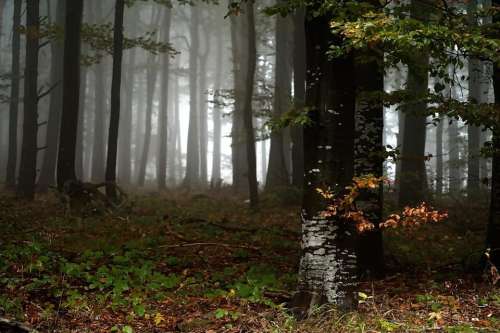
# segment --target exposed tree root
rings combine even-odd
[[[19,322],[14,321],[3,318],[0,317],[0,333],[37,333],[39,332],[35,330],[30,328],[24,324]]]

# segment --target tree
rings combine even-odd
[[[10,188],[15,188],[16,182],[17,153],[18,145],[18,119],[19,99],[20,77],[20,30],[21,20],[22,0],[15,0],[14,3],[13,26],[12,43],[12,57],[11,74],[11,86],[9,108],[9,138],[8,155],[6,179],[6,185]]]
[[[120,115],[120,95],[121,77],[123,50],[123,24],[125,0],[116,0],[115,7],[114,33],[113,38],[113,66],[111,90],[111,107],[107,155],[105,181],[106,179],[106,193],[110,198],[115,199],[117,196],[115,182],[116,184],[116,174],[117,152],[118,134]]]
[[[220,93],[222,77],[223,44],[222,29],[218,28],[216,35],[216,47],[217,53],[216,57],[215,76],[213,94],[213,146],[212,166],[211,183],[211,188],[218,187],[221,181],[221,120],[222,122],[221,116]],[[223,26],[219,25],[217,26],[221,27]]]
[[[298,8],[293,16],[294,38],[293,55],[293,77],[294,97],[293,95],[294,107],[296,110],[300,110],[304,107],[305,99],[306,55],[305,57],[306,49],[305,43],[304,20],[305,10],[302,8]],[[303,140],[303,127],[295,125],[291,130],[292,142],[292,184],[300,189],[303,185],[304,171]]]
[[[406,89],[415,95],[415,100],[404,103],[401,107],[404,114],[404,127],[401,152],[401,170],[399,200],[399,205],[415,204],[423,201],[427,187],[425,160],[426,117],[418,114],[426,110],[427,106],[424,100],[428,87],[428,74],[429,58],[428,54],[416,52],[411,56],[412,60],[408,67],[407,85]],[[412,18],[423,21],[428,21],[431,8],[432,5],[416,0],[412,0],[410,7],[410,14]]]
[[[351,79],[354,68],[352,56],[348,55],[329,61],[326,54],[331,44],[339,43],[338,39],[332,37],[330,29],[330,17],[323,15],[306,20],[307,71],[306,106],[310,109],[309,114],[310,123],[304,127],[304,152],[305,170],[304,189],[302,208],[302,251],[299,270],[298,287],[292,305],[298,315],[306,315],[317,306],[325,303],[334,304],[341,308],[355,308],[356,269],[356,231],[352,229],[350,224],[335,218],[327,218],[321,214],[325,207],[323,198],[317,192],[318,187],[330,187],[336,191],[342,191],[353,180],[355,88]]]
[[[253,112],[252,105],[254,80],[256,65],[256,37],[254,11],[254,1],[252,0],[247,1],[245,10],[247,18],[248,38],[248,62],[246,66],[247,71],[246,76],[244,115],[244,122],[246,138],[246,151],[248,167],[248,175],[250,204],[251,208],[256,208],[258,204],[258,189],[256,165],[256,154],[255,139],[253,127]]]
[[[19,172],[18,193],[26,199],[34,199],[35,190],[37,157],[38,149],[37,145],[38,123],[38,112],[37,108],[38,102],[38,86],[37,82],[38,76],[38,60],[39,38],[40,21],[39,14],[39,0],[34,0],[27,3],[26,12],[26,24],[27,28],[26,39],[26,47],[24,79],[24,100],[22,146]]]
[[[53,89],[50,95],[49,115],[47,121],[45,150],[38,185],[38,190],[42,192],[47,190],[49,186],[56,184],[56,170],[58,147],[60,124],[62,106],[63,76],[63,69],[61,65],[63,63],[64,47],[64,41],[61,39],[57,39],[51,42],[51,63],[50,67],[51,73],[51,84],[56,85]],[[65,22],[66,1],[62,0],[57,0],[55,23],[63,29]]]
[[[189,80],[190,110],[189,117],[188,138],[186,168],[186,172],[184,180],[184,186],[188,187],[195,187],[199,185],[200,181],[200,157],[199,134],[199,114],[198,110],[199,106],[198,99],[198,79],[199,33],[199,9],[194,6],[191,9],[190,34],[189,63]]]
[[[492,179],[490,203],[490,210],[487,234],[487,246],[490,250],[491,254],[491,261],[497,268],[500,267],[500,125],[497,118],[497,123],[493,131],[493,141]],[[498,62],[494,64],[493,78],[494,96],[494,104],[497,113],[499,112],[500,102],[500,66]],[[493,20],[494,24],[500,22],[499,14],[497,13]],[[495,6],[500,6],[500,0],[493,0],[492,3]]]
[[[282,17],[277,15],[276,22],[276,55],[275,78],[273,113],[273,118],[277,120],[290,109],[291,93],[291,84],[292,60],[290,51],[292,46],[290,37],[291,33],[291,16]],[[266,180],[266,189],[287,186],[289,183],[289,177],[285,159],[285,149],[288,149],[285,144],[284,133],[281,129],[274,129],[271,133],[271,143],[269,157],[269,162]]]
[[[68,181],[76,181],[75,159],[76,155],[76,145],[78,125],[80,82],[80,69],[81,29],[83,14],[83,0],[77,0],[67,3],[66,12],[65,34],[64,41],[63,98],[59,144],[57,167],[57,184],[59,189],[62,190]]]
[[[166,53],[162,57],[162,66],[161,89],[159,121],[158,120],[159,128],[159,138],[158,169],[157,175],[158,177],[158,185],[160,189],[166,189],[167,173],[167,161],[168,121],[168,110],[169,100],[168,96],[169,88],[170,60],[170,54]],[[171,8],[165,8],[165,12],[163,20],[163,39],[168,42],[170,38],[171,16]]]

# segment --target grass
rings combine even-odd
[[[384,236],[388,263],[388,276],[383,280],[361,283],[359,312],[340,314],[331,309],[324,309],[306,321],[298,322],[282,307],[295,288],[297,265],[299,257],[299,226],[297,195],[290,192],[286,203],[281,200],[282,195],[266,195],[260,212],[255,213],[248,210],[244,201],[225,191],[215,193],[166,193],[142,194],[131,198],[128,205],[116,213],[100,215],[87,211],[77,215],[68,215],[52,195],[42,196],[33,203],[20,202],[7,194],[0,196],[0,315],[21,320],[43,332],[352,332],[495,332],[499,325],[500,296],[498,289],[477,278],[474,256],[480,254],[484,237],[485,206],[471,207],[469,203],[442,200],[440,205],[450,208],[450,221],[411,232],[399,230],[389,232]],[[196,243],[201,245],[179,246],[184,243]]]

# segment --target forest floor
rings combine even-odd
[[[24,203],[6,194],[0,195],[0,316],[21,321],[42,332],[323,332],[497,332],[500,326],[500,290],[478,274],[476,263],[481,255],[486,217],[485,203],[447,200],[451,220],[415,231],[391,230],[384,236],[387,260],[387,277],[382,280],[362,283],[359,290],[360,304],[358,312],[346,314],[327,311],[302,322],[295,321],[283,307],[295,288],[299,248],[299,226],[297,194],[289,191],[264,197],[259,213],[249,212],[244,201],[234,197],[229,191],[215,193],[145,193],[131,197],[127,205],[114,213],[99,214],[86,207],[79,214],[68,214],[53,194],[40,197],[33,203]]]

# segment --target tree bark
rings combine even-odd
[[[75,167],[76,175],[77,179],[83,180],[84,176],[84,147],[86,131],[85,125],[86,111],[86,101],[87,81],[88,69],[85,67],[81,69],[81,79],[79,97],[79,109],[78,126],[77,135],[76,150]]]
[[[189,188],[198,186],[200,182],[200,157],[199,134],[199,114],[198,109],[199,105],[198,100],[198,79],[199,33],[199,9],[194,6],[191,9],[190,36],[189,67],[190,108],[188,134],[187,154],[186,165],[186,173],[183,185]]]
[[[500,124],[497,123],[496,127],[493,130],[493,142],[494,154],[492,162],[492,180],[490,204],[490,212],[487,233],[487,246],[490,250],[490,260],[498,269],[500,266]],[[493,76],[494,98],[494,102],[498,114],[500,111],[500,67],[497,62],[494,66]],[[493,0],[492,4],[496,6],[500,6],[500,0]],[[493,22],[498,24],[498,14]]]
[[[443,138],[444,118],[440,116],[436,129],[436,188],[435,190],[438,195],[443,193]]]
[[[290,110],[291,92],[291,78],[292,66],[291,51],[292,47],[290,38],[291,32],[291,20],[290,16],[284,17],[278,15],[276,19],[276,33],[275,37],[276,43],[275,85],[274,90],[273,119],[278,121],[284,113]],[[285,149],[288,149],[285,144],[285,133],[284,129],[279,129],[271,131],[271,141],[269,159],[268,171],[266,179],[266,190],[289,185],[289,176],[285,159]]]
[[[248,168],[249,193],[250,199],[250,207],[254,209],[257,208],[259,199],[258,196],[258,189],[256,163],[256,156],[255,137],[253,127],[253,114],[252,103],[253,97],[254,79],[256,67],[256,59],[257,55],[254,10],[254,0],[247,1],[245,10],[247,17],[248,39],[248,60],[246,78],[244,113],[244,122],[246,138],[246,148]]]
[[[200,88],[200,104],[199,108],[200,112],[199,124],[200,154],[200,185],[205,188],[208,180],[207,162],[208,154],[208,115],[207,92],[208,88],[207,79],[207,67],[210,51],[210,32],[208,29],[204,29],[205,50],[200,56],[199,62],[200,70],[199,86]]]
[[[458,128],[458,120],[454,119],[450,119],[448,127],[448,146],[449,158],[448,162],[449,176],[449,193],[458,193],[461,189],[460,161],[459,149],[458,142],[458,137],[459,133]]]
[[[117,146],[120,115],[120,93],[122,68],[123,46],[123,24],[125,0],[116,0],[115,11],[113,45],[113,66],[111,92],[111,108],[109,129],[108,144],[105,179],[107,184],[106,187],[106,193],[108,197],[115,199],[117,195],[115,184],[116,180]]]
[[[427,187],[425,160],[426,124],[426,117],[417,114],[428,107],[426,103],[418,100],[427,93],[428,85],[428,76],[429,56],[425,52],[421,53],[416,52],[412,57],[412,63],[408,65],[407,90],[413,94],[416,100],[403,104],[401,107],[405,114],[404,119],[404,130],[402,146],[400,187],[399,198],[399,204],[402,206],[410,204],[415,204],[423,201],[426,195]],[[411,2],[410,10],[410,14],[412,18],[424,21],[429,19],[430,8],[424,3],[415,0]]]
[[[18,193],[23,197],[30,200],[34,199],[35,190],[37,157],[38,149],[37,145],[38,123],[38,87],[37,83],[38,75],[38,59],[39,37],[38,35],[40,26],[39,11],[39,0],[28,1],[26,8],[26,25],[27,29],[26,38],[26,46],[24,84],[24,110],[21,159],[20,162],[19,174]]]
[[[76,180],[75,160],[76,156],[76,147],[79,113],[80,73],[81,28],[83,15],[83,0],[76,0],[67,3],[66,12],[65,35],[64,43],[63,96],[63,100],[59,141],[59,147],[57,165],[57,185],[61,191],[67,182]]]
[[[303,109],[305,101],[306,62],[305,47],[306,49],[305,40],[304,21],[305,9],[299,7],[293,17],[294,33],[294,49],[293,66],[294,78],[293,82],[294,86],[294,107],[297,111]],[[292,145],[292,183],[295,187],[299,188],[303,187],[304,171],[303,134],[302,126],[295,126],[291,129]]]
[[[214,93],[213,97],[214,101],[213,106],[213,147],[212,164],[211,187],[215,188],[219,186],[221,182],[221,131],[222,127],[221,120],[221,116],[220,94],[223,68],[222,67],[222,62],[224,54],[223,49],[223,40],[222,29],[218,28],[216,35],[216,44],[217,42],[216,50],[217,50],[215,71]]]
[[[356,306],[355,292],[357,283],[356,270],[356,232],[353,228],[353,224],[334,218],[328,219],[321,214],[325,207],[324,200],[315,189],[329,186],[337,192],[343,192],[346,186],[352,183],[354,158],[354,138],[355,90],[352,75],[354,68],[352,56],[348,55],[328,61],[326,53],[331,43],[339,43],[331,35],[328,17],[320,16],[306,20],[307,69],[306,104],[310,109],[311,125],[304,127],[304,157],[305,165],[304,194],[302,208],[302,250],[298,281],[298,290],[291,305],[298,316],[305,316],[318,306],[325,303],[335,305],[342,309],[350,309]]]
[[[8,188],[14,189],[16,185],[17,154],[18,144],[18,117],[19,101],[20,79],[20,30],[21,20],[22,0],[15,0],[14,4],[13,25],[12,44],[11,55],[12,59],[11,72],[11,85],[9,109],[9,132],[8,155],[6,175],[6,184]]]
[[[162,57],[162,74],[160,103],[159,120],[159,138],[158,169],[157,173],[158,181],[158,185],[160,189],[166,189],[167,173],[167,154],[168,126],[169,86],[170,64],[170,55],[167,51]],[[171,17],[171,9],[166,7],[165,12],[163,26],[163,41],[167,43],[170,39]]]

